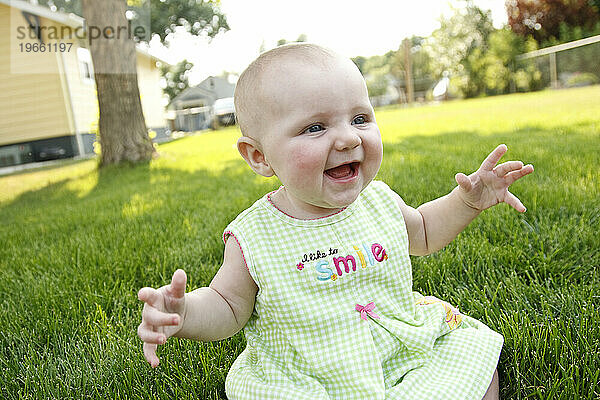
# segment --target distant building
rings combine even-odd
[[[3,56],[0,60],[0,167],[55,158],[71,157],[93,153],[93,146],[99,113],[92,63],[86,40],[75,37],[58,40],[48,37],[51,26],[55,32],[82,30],[84,19],[73,14],[54,12],[45,7],[18,0],[0,0],[0,51]],[[138,83],[143,111],[148,128],[155,131],[158,139],[166,137],[166,115],[160,83],[160,72],[156,65],[158,59],[137,48]],[[25,52],[36,44],[38,50],[41,42],[47,45],[61,43],[69,46],[69,51],[37,51],[34,58]],[[42,27],[40,36],[24,35],[18,32],[31,32],[28,28],[35,25]]]
[[[196,86],[187,88],[172,100],[168,108],[171,112],[171,129],[178,131],[186,131],[188,132],[206,129],[212,126],[214,116],[212,111],[212,107],[217,99],[221,99],[233,97],[235,85],[225,78],[210,76]]]

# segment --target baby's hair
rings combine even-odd
[[[236,114],[236,118],[243,136],[251,136],[252,128],[257,121],[257,117],[261,110],[256,104],[256,101],[261,92],[262,83],[265,78],[265,72],[271,70],[284,60],[293,60],[299,62],[305,62],[319,65],[325,69],[332,59],[341,57],[334,52],[319,45],[307,43],[293,43],[280,46],[263,53],[248,66],[240,76],[236,85],[234,99]]]

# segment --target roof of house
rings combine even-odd
[[[59,23],[68,26],[75,28],[80,27],[85,27],[84,23],[85,19],[75,14],[71,13],[56,12],[52,11],[46,7],[35,4],[22,0],[0,0],[0,4],[4,4],[10,7],[13,7],[28,13],[36,15]],[[163,63],[170,65],[170,63],[165,60],[150,53],[138,44],[136,44],[136,49],[138,53],[145,55]]]
[[[82,26],[85,19],[72,13],[54,12],[45,7],[25,1],[19,0],[0,0],[0,3],[7,5],[7,6],[16,8],[29,13],[33,14],[55,21],[68,26],[75,27]]]
[[[235,85],[229,82],[228,79],[221,77],[216,77],[210,76],[204,80],[199,84],[196,87],[204,89],[215,94],[216,98],[223,98],[232,97],[235,89]]]
[[[184,108],[189,104],[196,104],[198,99],[208,99],[211,105],[216,99],[231,97],[233,97],[235,85],[229,82],[226,78],[210,76],[197,85],[192,87],[189,87],[183,91],[172,100],[169,108]]]

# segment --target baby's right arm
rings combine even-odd
[[[232,336],[243,328],[253,312],[255,298],[258,288],[247,270],[241,250],[235,240],[227,240],[225,247],[223,264],[208,287],[200,288],[185,294],[186,278],[185,272],[178,270],[174,273],[171,284],[158,289],[142,288],[138,294],[138,298],[145,302],[141,323],[138,328],[138,335],[144,343],[144,354],[147,361],[155,368],[160,362],[156,354],[157,345],[165,343],[169,336],[173,336],[203,341],[211,341],[223,339]]]

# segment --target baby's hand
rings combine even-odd
[[[520,161],[509,161],[496,166],[501,157],[507,152],[507,146],[503,144],[497,147],[486,159],[477,171],[468,176],[462,173],[456,174],[455,179],[459,186],[458,192],[465,204],[477,210],[484,210],[493,206],[501,202],[505,202],[520,212],[525,212],[526,209],[518,198],[508,191],[508,187],[517,180],[526,175],[530,174],[534,169],[532,165],[525,165]]]
[[[169,284],[158,289],[146,287],[139,290],[138,295],[139,300],[145,302],[142,314],[142,321],[138,328],[138,335],[143,342],[143,350],[146,360],[150,363],[153,368],[159,365],[159,360],[156,354],[157,345],[165,343],[167,339],[177,333],[181,328],[183,324],[185,309],[185,298],[186,276],[185,272],[180,269],[174,272],[170,286]]]

